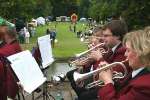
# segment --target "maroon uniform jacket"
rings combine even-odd
[[[125,87],[123,88],[118,92],[116,91],[114,86],[112,85],[114,84],[109,83],[111,84],[108,84],[100,89],[98,93],[100,100],[150,100],[150,73],[147,69],[143,69],[141,72],[136,75],[136,77],[135,77],[132,79],[131,79],[125,83]]]
[[[33,47],[32,51],[32,55],[40,66],[42,62],[40,61],[42,61],[41,58],[42,60],[41,55],[39,48],[40,47]]]
[[[96,62],[94,66],[94,69],[96,69],[98,65],[101,61],[105,61],[104,60],[108,62],[108,63],[119,62],[126,60],[126,57],[124,56],[126,49],[124,46],[122,46],[121,42],[117,47],[114,52],[110,51],[109,53],[104,55],[104,59],[100,59],[100,61]],[[125,71],[121,68],[123,67],[118,66],[116,67],[114,67],[113,70],[122,72]],[[128,71],[131,72],[132,70],[128,65],[126,66]]]
[[[120,62],[126,60],[125,54],[126,48],[120,43],[117,47],[114,52],[109,54],[106,58],[104,57],[105,60],[109,63]],[[112,69],[115,71],[124,72],[123,68],[121,67],[120,66],[120,65],[117,66]],[[126,67],[129,73],[132,71],[131,67],[127,66],[129,65],[125,63],[126,65]]]
[[[95,62],[91,60],[90,64],[94,64],[93,68],[94,66],[94,70],[97,69],[98,66],[100,62],[105,60],[106,61],[109,63],[118,62],[125,60],[127,58],[124,56],[126,49],[126,48],[122,46],[121,42],[117,47],[113,53],[111,50],[106,54],[103,55],[103,59],[98,60],[100,61]],[[120,71],[123,72],[123,71],[122,67],[118,66],[120,67],[116,67],[112,68],[116,71]],[[131,68],[127,66],[127,70],[131,71]],[[85,68],[87,67],[86,65]],[[94,63],[91,63],[92,62]]]
[[[100,62],[105,60],[106,61],[109,63],[120,62],[126,60],[126,58],[124,54],[125,54],[126,48],[120,43],[117,47],[113,53],[111,50],[108,54],[104,55],[104,59],[99,59],[101,60],[97,62],[94,64],[94,68],[95,70]],[[119,65],[115,66],[117,67],[113,67],[113,71],[121,72],[124,73],[124,69]],[[126,68],[129,74],[130,73],[131,73],[132,70],[131,67],[129,67],[128,63],[125,63]],[[125,79],[121,79],[121,81],[120,79],[118,84],[123,83]]]
[[[18,86],[16,82],[18,80],[15,75],[11,69],[10,65],[9,68],[7,70],[7,94],[10,98],[14,98],[16,95],[18,91]],[[18,42],[16,41],[11,42],[13,43],[8,44],[4,44],[4,45],[0,47],[0,55],[2,55],[6,57],[10,56],[11,55],[15,54],[19,52],[21,52],[21,48]]]
[[[6,58],[1,55],[0,56],[0,100],[7,100],[7,88],[6,83],[7,85],[6,81],[7,83],[6,79],[8,78],[6,78],[7,76],[6,72],[7,74],[7,68],[6,70],[7,66],[5,63],[6,63]]]
[[[4,42],[3,46],[0,47],[0,54],[6,57],[10,56],[11,55],[15,54],[21,51],[22,51],[20,46],[18,42],[15,40],[11,43],[9,44],[5,44]]]

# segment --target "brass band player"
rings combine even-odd
[[[108,63],[112,63],[118,61],[118,62],[121,61],[125,60],[126,58],[124,55],[126,49],[124,48],[126,47],[123,47],[121,42],[123,37],[126,32],[127,34],[127,27],[125,23],[119,20],[114,20],[110,22],[105,25],[104,24],[103,31],[103,38],[102,38],[106,45],[107,46],[113,51],[109,51],[112,52],[107,56],[102,56],[100,51],[99,50],[95,50],[91,51],[90,58],[92,58],[96,61],[95,66],[96,64],[95,69],[96,69],[99,63],[103,61],[107,61]],[[74,85],[73,87],[73,80],[71,84],[76,93],[77,93],[79,100],[90,100],[97,99],[97,94],[99,87],[95,87],[94,90],[95,90],[92,95],[90,92],[92,92],[91,89],[89,90],[78,88],[77,89]],[[121,67],[117,66],[119,67],[115,67],[113,70],[122,72],[124,71]],[[127,67],[128,72],[132,71],[130,70],[132,69],[127,66]]]
[[[110,70],[110,69],[104,71],[99,74],[99,79],[103,81],[105,85],[101,89],[100,88],[98,93],[99,97],[99,100],[129,100],[127,99],[134,100],[149,100],[150,98],[150,72],[148,69],[150,65],[150,28],[146,28],[144,31],[142,30],[135,31],[127,33],[124,39],[124,43],[127,49],[125,53],[125,55],[127,58],[129,62],[129,65],[132,67],[133,71],[131,74],[131,77],[128,78],[124,84],[124,85],[120,91],[117,91],[116,87],[114,87],[115,84],[112,79],[112,74]]]
[[[76,84],[73,77],[73,73],[78,70],[76,69],[77,70],[73,70],[67,73],[67,78],[68,78],[70,82],[72,87],[80,99],[80,97],[83,97],[87,94],[85,93],[89,93],[89,90],[85,89],[86,88],[81,85],[83,85],[82,82],[80,87],[79,84],[77,86]],[[94,35],[90,37],[89,41],[89,45],[88,47],[89,49],[99,44],[100,42],[101,44],[102,33],[102,29],[100,28],[96,28],[96,30],[94,30]],[[89,72],[92,68],[93,69],[96,64],[97,64],[95,60],[92,58],[91,57],[90,59],[90,54],[88,54],[89,57],[87,57],[89,58],[83,61],[79,59],[80,66],[81,65],[83,66],[81,66],[83,70],[82,74],[83,73]],[[91,97],[89,98],[97,98],[97,94],[96,93],[98,89],[90,89],[90,91]],[[93,77],[91,77],[90,80],[93,80]],[[85,81],[84,85],[86,83]]]
[[[111,50],[110,52],[113,52],[108,55],[110,56],[102,56],[101,52],[98,51],[100,50],[94,51],[93,50],[91,56],[96,59],[96,60],[100,62],[99,64],[103,63],[104,62],[111,63],[116,62],[120,62],[125,60],[127,58],[124,56],[126,49],[122,44],[122,41],[123,37],[127,32],[127,27],[125,23],[126,22],[124,22],[120,20],[113,20],[110,22],[105,25],[104,24],[103,31],[103,40],[108,47],[112,49]],[[116,86],[118,90],[118,92],[121,87],[122,87],[122,83],[124,83],[124,81],[126,78],[125,76],[125,79],[120,80],[116,82]],[[118,67],[114,67],[112,71],[115,71],[124,73],[124,72],[123,68],[118,65],[116,66]],[[128,65],[129,64],[126,64],[126,68],[129,74],[129,77],[132,70]]]

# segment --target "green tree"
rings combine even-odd
[[[90,16],[98,20],[98,21],[101,20],[106,20],[106,19],[111,17],[114,16],[118,16],[116,17],[122,16],[126,21],[128,25],[130,30],[138,28],[141,28],[145,26],[149,25],[150,19],[150,13],[149,15],[150,9],[150,1],[148,0],[92,0],[92,2],[91,4],[88,12],[89,16]]]
[[[41,0],[43,1],[39,0],[2,0],[0,4],[0,15],[5,18],[9,19],[18,18],[23,18],[27,20],[29,20],[34,17],[42,16],[46,16],[51,14],[52,7],[51,4],[50,0]]]
[[[78,2],[79,10],[79,16],[84,17],[88,17],[88,12],[90,4],[90,1],[88,0],[81,0]]]
[[[42,16],[44,16],[42,17],[47,16],[52,14],[52,8],[53,8],[51,4],[51,1],[49,0],[37,0],[34,10],[34,13],[36,17]]]
[[[71,16],[72,13],[74,13],[78,14],[78,0],[51,0],[51,2],[53,6],[52,13],[54,17],[61,16]]]

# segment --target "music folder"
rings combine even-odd
[[[46,81],[46,76],[45,78],[40,68],[32,55],[29,50],[25,50],[27,51],[23,51],[19,53],[9,56],[8,59],[11,63],[11,66],[13,70],[18,78],[25,91],[30,94],[41,85]]]

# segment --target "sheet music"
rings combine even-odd
[[[54,59],[52,53],[51,43],[50,39],[50,35],[46,35],[38,38],[38,43],[41,55],[42,59],[42,67],[45,68],[49,66],[49,65],[53,63]]]
[[[46,81],[46,79],[43,74],[37,63],[30,52],[31,51],[26,50],[26,51],[21,52],[8,57],[8,59],[11,63],[11,66],[16,75],[20,81],[20,82],[23,86],[24,90],[30,94],[31,93]]]

